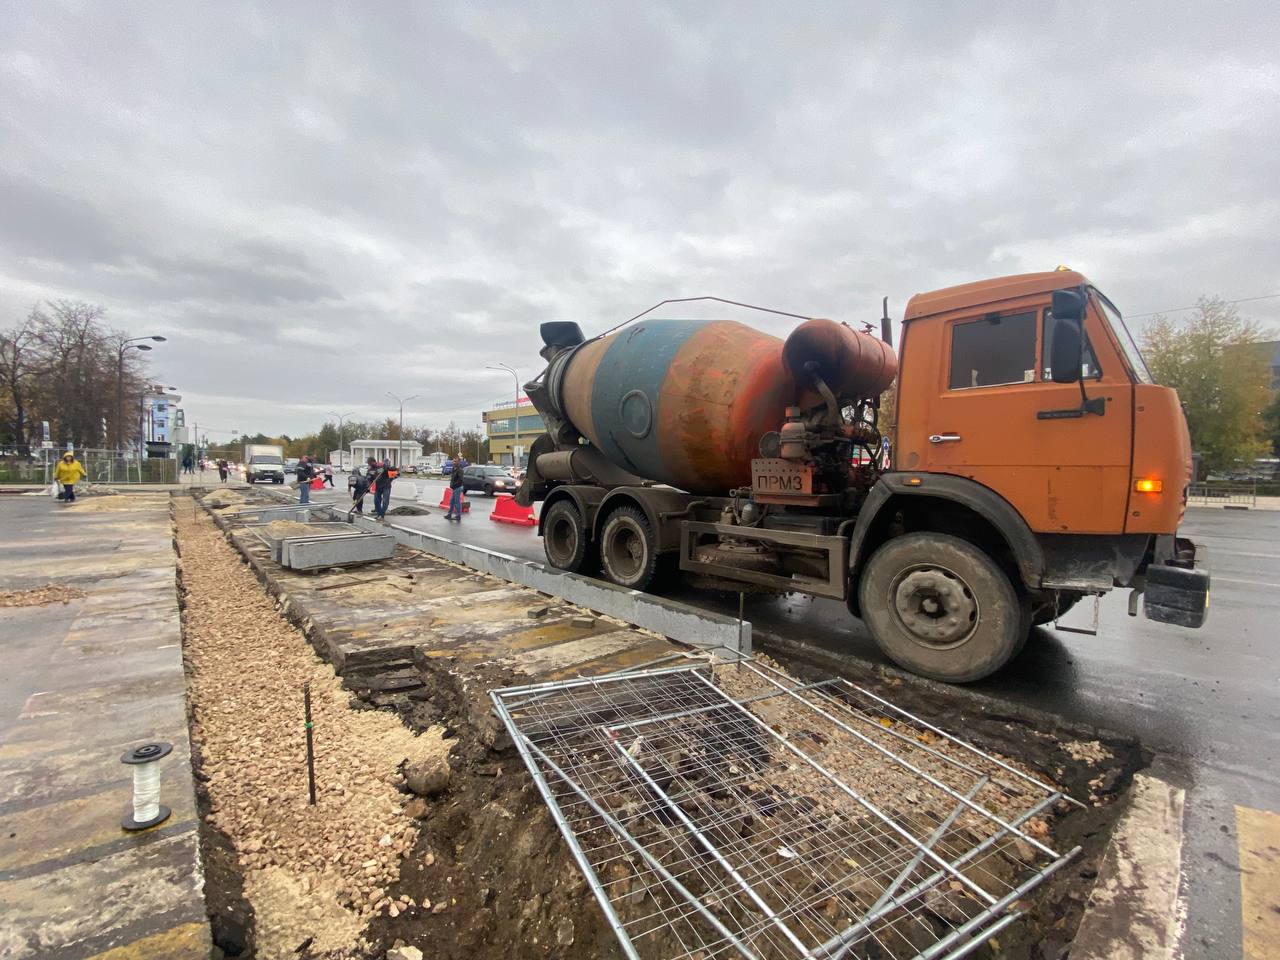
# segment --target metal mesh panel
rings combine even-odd
[[[1078,851],[1060,855],[1047,844],[1043,816],[1063,797],[1057,790],[913,717],[866,690],[839,678],[804,685],[758,660],[639,671],[493,692],[493,701],[628,957],[873,957],[957,957],[1016,918],[1019,899]]]

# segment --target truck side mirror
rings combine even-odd
[[[1055,383],[1072,383],[1080,380],[1083,357],[1083,324],[1086,300],[1082,290],[1075,288],[1053,291],[1051,311],[1054,321],[1049,356],[1052,378]]]

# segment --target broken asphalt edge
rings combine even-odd
[[[1180,892],[1185,791],[1150,775],[1137,774],[1126,797],[1126,807],[1115,826],[1101,862],[1098,875],[1069,952],[1069,960],[1110,960],[1130,957],[1145,960],[1171,960],[1179,955],[1187,908]]]

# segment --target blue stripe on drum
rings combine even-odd
[[[640,322],[619,332],[601,359],[594,376],[591,404],[593,425],[602,451],[610,460],[640,476],[668,483],[673,482],[660,457],[656,427],[661,389],[669,368],[680,349],[695,332],[713,322],[704,320],[649,320]]]

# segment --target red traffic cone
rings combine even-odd
[[[451,491],[446,487],[442,494],[442,499],[439,505],[440,510],[449,511]],[[465,497],[465,493],[460,491],[459,495],[461,499],[461,510],[465,513],[470,511],[470,504]]]
[[[537,521],[532,507],[522,507],[517,504],[513,495],[509,494],[498,494],[490,517],[493,521],[525,526],[535,526]]]

